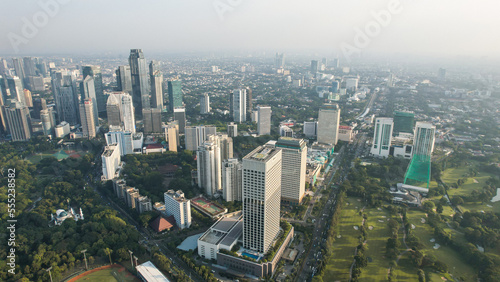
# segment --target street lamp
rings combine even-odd
[[[130,253],[131,265],[132,269],[134,269],[133,263],[133,259],[132,256],[133,252],[129,250],[127,251]]]
[[[88,269],[88,267],[86,258],[86,254],[85,254],[87,250],[87,249],[83,250],[80,252],[83,253],[84,257],[85,264],[86,268],[87,271]]]
[[[53,280],[52,281],[51,271],[50,271],[52,268],[52,266],[47,269],[45,270],[48,272],[49,272],[50,281],[52,282]]]

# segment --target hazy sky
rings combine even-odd
[[[0,4],[0,55],[14,55],[17,47],[18,54],[32,54],[83,53],[109,51],[128,54],[130,48],[141,48],[146,52],[161,52],[233,50],[265,50],[272,51],[327,50],[333,53],[342,53],[342,48],[355,47],[351,51],[398,53],[416,53],[430,55],[458,55],[500,57],[500,39],[498,35],[500,2],[496,0],[473,1],[467,0],[346,0],[342,1],[332,0],[148,0],[141,1],[133,0],[32,0],[12,1],[2,0]],[[395,10],[388,8],[391,3],[400,3],[389,21],[375,24],[374,12]],[[59,11],[48,17],[44,25],[44,11],[40,3],[67,2],[59,5]],[[33,24],[33,15],[38,15],[38,32],[23,34],[24,19]],[[356,42],[356,29],[364,30],[368,27],[373,29],[368,41]],[[11,44],[12,38],[16,39],[18,44]]]

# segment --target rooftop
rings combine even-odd
[[[250,153],[246,156],[243,158],[249,160],[266,161],[272,157],[277,153],[279,152],[279,149],[273,148],[274,147],[259,146],[259,147]]]
[[[143,277],[145,281],[151,282],[156,281],[167,282],[169,281],[156,267],[151,261],[149,261],[137,266],[136,268],[139,274]]]

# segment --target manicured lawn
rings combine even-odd
[[[455,196],[468,196],[474,189],[480,190],[484,186],[486,181],[493,175],[485,172],[479,171],[476,177],[469,177],[465,183],[461,185],[458,189],[450,188],[447,193],[452,197]],[[458,181],[457,180],[465,177],[469,170],[469,167],[462,167],[460,168],[448,168],[443,172],[441,177],[442,181],[450,186]]]
[[[448,265],[449,271],[456,278],[464,277],[466,281],[476,281],[476,273],[474,269],[464,261],[459,253],[447,246],[442,246],[438,249],[433,248],[436,242],[430,242],[430,240],[434,238],[434,233],[432,228],[426,223],[421,222],[421,218],[427,219],[424,212],[417,210],[409,210],[407,214],[409,222],[417,227],[412,231],[420,240],[420,242],[426,247],[421,251],[425,254],[432,254],[439,260]],[[457,236],[460,234],[453,234],[453,236]],[[444,229],[447,231],[452,231],[449,229]]]
[[[352,198],[347,198],[346,203],[342,210],[341,221],[338,228],[341,238],[337,238],[333,245],[333,255],[327,263],[323,277],[323,281],[348,281],[349,277],[349,270],[353,261],[354,251],[355,247],[359,244],[359,231],[354,229],[353,226],[361,226],[362,217],[359,215],[359,211],[363,206],[363,204]]]
[[[368,259],[368,265],[363,269],[359,278],[359,281],[382,281],[387,279],[387,277],[390,260],[385,258],[386,246],[387,239],[391,236],[391,233],[386,220],[392,216],[384,209],[369,208],[371,209],[365,209],[365,213],[367,216],[367,222],[364,224],[368,231],[368,243],[367,245],[368,249],[365,254]],[[369,230],[369,226],[373,226],[373,230]]]

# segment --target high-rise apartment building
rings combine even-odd
[[[392,118],[376,118],[374,130],[374,135],[371,149],[370,153],[378,157],[388,157],[390,152],[391,143],[394,123]]]
[[[114,131],[110,130],[109,132],[105,134],[105,136],[106,142],[108,146],[115,144],[119,144],[120,156],[122,156],[135,153],[134,152],[134,144],[133,140],[134,134],[130,132],[120,131]]]
[[[112,144],[114,145],[105,146],[101,157],[102,159],[102,165],[103,177],[101,177],[105,180],[110,180],[114,178],[115,178],[116,171],[118,168],[120,164],[121,160],[119,144]]]
[[[8,77],[7,79],[7,83],[11,96],[22,104],[27,106],[25,98],[23,85],[22,80],[23,79],[16,76],[13,77]]]
[[[173,216],[179,229],[189,228],[191,225],[191,209],[190,200],[186,199],[183,192],[180,190],[176,191],[172,190],[168,190],[168,191],[164,193],[165,211],[168,216]]]
[[[196,152],[197,156],[197,165],[198,187],[204,190],[207,195],[212,196],[219,190],[221,189],[221,170],[220,149],[215,142],[210,142],[208,141],[199,146]]]
[[[62,72],[55,71],[51,73],[52,84],[52,88],[54,95],[58,117],[60,122],[65,121],[72,125],[79,124],[79,101],[76,89],[76,85],[71,75],[63,75]]]
[[[200,114],[207,114],[209,113],[211,109],[210,108],[210,98],[206,92],[200,99]]]
[[[243,173],[242,192],[244,222],[243,231],[243,244],[245,248],[262,253],[266,253],[269,249],[273,241],[279,233],[280,223],[281,174],[282,168],[282,150],[267,146],[260,146],[244,157],[242,163]]]
[[[288,204],[300,204],[305,192],[306,169],[307,153],[307,147],[306,142],[302,139],[297,139],[286,137],[282,137],[277,140],[276,147],[282,149],[282,164],[281,187],[281,202]]]
[[[90,98],[83,100],[81,104],[80,105],[80,117],[83,136],[83,138],[86,138],[91,139],[96,137],[96,129],[94,108],[93,100]]]
[[[163,109],[163,76],[159,69],[158,64],[158,62],[153,60],[150,64],[149,67],[150,72],[151,92],[151,106],[152,108]]]
[[[261,106],[257,106],[258,116],[257,129],[258,135],[270,135],[271,133],[271,115],[272,111],[270,106],[265,106],[259,105]]]
[[[168,89],[169,105],[169,109],[170,111],[174,111],[174,109],[179,107],[183,107],[183,99],[182,88],[182,84],[181,80],[176,79],[178,80],[174,80],[168,81]]]
[[[242,164],[236,159],[227,159],[222,162],[222,184],[223,196],[224,200],[229,201],[227,202],[234,201],[242,201]]]
[[[134,133],[136,132],[134,110],[133,106],[132,97],[128,93],[124,92],[114,92],[109,95],[107,103],[107,108],[108,124],[114,126],[121,126],[123,130]]]
[[[91,65],[87,65],[82,67],[82,71],[84,82],[87,77],[92,77],[95,91],[95,101],[93,98],[93,102],[96,106],[97,110],[96,114],[98,117],[98,113],[106,111],[106,98],[104,94],[102,78],[101,70],[100,66]]]
[[[317,142],[325,144],[336,145],[338,141],[338,134],[340,118],[340,109],[337,104],[324,104],[319,111],[318,119],[317,138]]]
[[[136,112],[142,114],[142,110],[145,109],[150,108],[150,100],[149,96],[150,94],[148,78],[147,73],[147,66],[145,58],[142,49],[131,49],[129,58],[129,62],[131,74],[132,84],[133,98],[133,102]]]
[[[232,109],[234,122],[241,123],[246,121],[246,89],[236,89],[233,91],[232,98]]]

